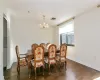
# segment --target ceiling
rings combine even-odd
[[[83,12],[89,9],[90,9],[100,3],[100,0],[7,0],[6,2],[7,12],[14,16],[16,18],[21,18],[25,19],[24,18],[28,19],[37,20],[39,24],[40,23],[42,22],[42,15],[45,15],[46,17],[46,19],[47,23],[54,25],[56,25],[70,18]],[[53,21],[49,19],[53,18],[51,17],[55,17],[57,19]],[[28,12],[29,10],[29,14]]]

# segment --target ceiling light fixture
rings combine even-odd
[[[49,28],[49,26],[45,21],[45,15],[43,15],[43,22],[44,23],[40,24],[40,28]]]

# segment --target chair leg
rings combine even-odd
[[[44,74],[44,69],[45,67],[43,65],[43,76]]]
[[[20,67],[21,66],[17,65],[17,71],[19,75],[20,73]]]
[[[35,80],[36,78],[36,67],[35,69]]]
[[[59,69],[61,72],[61,61],[59,64]]]
[[[31,78],[31,69],[28,69],[29,78]]]
[[[32,67],[31,63],[28,63],[28,70],[29,78],[31,78],[32,71]]]
[[[57,73],[57,63],[55,63],[55,69]]]
[[[50,63],[49,65],[49,75],[50,73]]]
[[[17,73],[19,73],[19,70],[17,65]]]
[[[25,60],[28,66],[28,62],[26,57]]]
[[[65,71],[66,69],[67,62],[65,60]]]

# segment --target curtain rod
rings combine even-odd
[[[65,23],[70,21],[71,20],[75,19],[75,17],[73,17],[57,25],[58,26],[59,26]]]

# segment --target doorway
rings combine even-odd
[[[7,68],[7,21],[5,17],[3,17],[3,67],[4,73]]]

